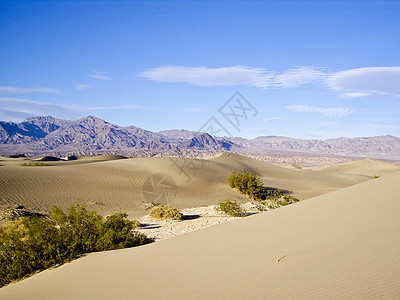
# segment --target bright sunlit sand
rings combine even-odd
[[[143,227],[142,231],[159,229],[155,235],[160,241],[141,247],[91,254],[57,268],[45,271],[0,289],[0,297],[7,299],[28,298],[32,299],[111,298],[162,298],[166,299],[189,298],[258,298],[262,297],[307,299],[314,298],[334,299],[341,298],[394,298],[399,295],[400,243],[398,236],[400,225],[398,213],[400,193],[396,186],[400,179],[399,167],[368,160],[354,162],[318,170],[292,170],[270,165],[233,154],[225,154],[209,160],[205,175],[193,179],[198,187],[186,195],[189,200],[186,204],[183,197],[176,200],[181,206],[195,206],[210,196],[210,202],[221,200],[215,196],[220,188],[224,192],[222,179],[227,165],[259,173],[265,184],[279,182],[296,193],[303,194],[311,193],[312,186],[319,188],[319,192],[324,194],[289,206],[235,220],[215,214],[212,209],[205,207],[184,210],[187,220],[179,221],[153,221],[147,217],[142,218],[143,223],[152,225],[154,229]],[[143,158],[83,164],[37,167],[2,166],[2,181],[6,180],[7,169],[31,179],[24,181],[26,190],[37,188],[56,189],[53,182],[42,178],[63,177],[65,181],[75,180],[76,188],[83,190],[83,184],[93,192],[101,187],[89,182],[82,183],[84,176],[74,179],[75,174],[99,174],[103,172],[110,176],[117,170],[127,178],[115,177],[114,183],[126,182],[128,178],[135,178],[134,173],[145,177],[147,167],[154,171],[157,165],[168,164],[166,159]],[[213,174],[221,174],[221,182],[211,183],[208,167]],[[52,203],[50,197],[39,202],[44,207]],[[175,173],[177,184],[187,184]],[[135,187],[129,193],[135,198]],[[107,203],[105,196],[97,201]],[[68,188],[62,194],[67,199]],[[41,176],[39,181],[31,172]],[[381,174],[378,179],[370,174]],[[215,224],[219,225],[197,230]],[[44,186],[38,187],[40,181]]]

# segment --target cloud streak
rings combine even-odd
[[[58,90],[51,88],[46,87],[32,88],[15,87],[7,86],[0,86],[0,93],[11,94],[25,94],[44,93],[58,93]]]
[[[2,120],[11,121],[22,121],[31,116],[39,116],[50,115],[61,118],[78,118],[92,113],[93,111],[108,110],[127,110],[150,109],[155,109],[157,108],[134,105],[124,105],[105,107],[90,107],[79,105],[63,105],[46,102],[17,98],[10,98],[0,97],[0,115]]]
[[[369,94],[400,95],[400,67],[369,67],[365,68],[360,68],[347,70],[336,73],[330,76],[327,80],[328,87],[334,90],[341,91],[349,91],[355,93],[348,93],[343,96],[365,96]]]
[[[101,80],[112,80],[112,78],[108,76],[106,72],[98,71],[93,71],[90,76],[93,78]]]
[[[155,68],[149,69],[138,74],[138,76],[151,80],[159,82],[176,83],[181,82],[203,87],[216,86],[247,85],[260,88],[283,87],[291,87],[305,85],[323,77],[327,75],[314,67],[297,67],[282,73],[275,73],[265,69],[246,66],[236,66],[216,68],[198,67],[172,66],[163,66]]]
[[[183,82],[203,87],[212,86],[246,85],[263,86],[271,75],[266,70],[244,66],[237,66],[217,68],[197,67],[171,66],[163,66],[157,68],[149,69],[138,74],[141,77],[151,80],[161,82]]]
[[[367,96],[371,95],[370,93],[358,92],[350,92],[346,93],[342,93],[341,96],[341,97],[346,98],[358,98]]]
[[[270,122],[280,120],[280,118],[276,117],[271,117],[267,118],[263,118],[262,121],[265,122]]]
[[[32,116],[54,115],[68,117],[74,117],[80,115],[80,107],[61,105],[45,102],[16,98],[6,98],[0,97],[0,111],[4,116],[8,116],[8,119],[17,118],[15,117],[24,118]]]
[[[351,113],[349,109],[347,108],[342,107],[326,108],[322,108],[306,105],[293,105],[291,106],[287,106],[286,109],[296,112],[303,112],[318,113],[331,118],[341,118]]]
[[[147,69],[137,75],[152,81],[171,83],[188,83],[197,86],[205,87],[216,86],[246,85],[264,89],[273,88],[283,88],[296,87],[317,82],[323,83],[328,89],[336,91],[343,92],[341,96],[345,98],[355,98],[367,96],[372,94],[391,95],[400,95],[400,67],[374,67],[351,69],[338,72],[332,72],[311,66],[305,67],[295,67],[284,72],[275,72],[267,69],[244,66],[234,66],[217,68],[199,67],[173,66],[162,66],[150,69]]]

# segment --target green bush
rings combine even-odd
[[[152,241],[144,235],[133,231],[138,222],[127,220],[125,213],[120,213],[104,218],[93,212],[88,211],[82,206],[70,206],[65,214],[60,207],[52,207],[50,217],[30,216],[17,219],[0,228],[0,287],[38,271],[67,262],[85,253],[129,247],[145,244]]]
[[[245,217],[247,214],[246,210],[241,204],[237,203],[237,201],[230,199],[226,199],[221,201],[220,201],[215,208],[218,212],[221,212],[234,217]]]
[[[265,195],[263,184],[259,177],[254,174],[249,172],[243,171],[238,172],[234,171],[230,175],[227,180],[228,184],[231,188],[235,188],[237,190],[241,193],[247,195],[250,199],[257,200],[262,199]]]
[[[282,206],[286,206],[300,201],[300,200],[293,196],[289,195],[281,196],[281,192],[280,190],[276,190],[272,192],[271,192],[269,196],[268,195],[264,201],[260,201],[261,205],[259,209],[261,211],[265,211],[267,207],[269,209],[274,209]]]
[[[20,164],[20,166],[47,166],[49,165],[41,162],[40,163],[38,162],[32,163],[33,162],[28,163],[25,162],[25,163]]]
[[[274,189],[272,190],[267,190],[266,200],[272,200],[272,201],[280,199],[282,197],[282,193],[280,189]]]
[[[176,209],[169,205],[158,205],[160,206],[153,207],[150,212],[150,216],[157,219],[165,219],[178,220],[182,220],[183,218],[183,214],[179,212],[180,211]]]

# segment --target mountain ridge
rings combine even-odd
[[[166,130],[158,132],[153,132],[134,126],[121,127],[94,116],[89,116],[75,120],[68,120],[58,119],[51,116],[32,117],[18,123],[0,121],[0,155],[8,155],[18,153],[22,153],[32,156],[50,153],[56,153],[60,155],[66,153],[78,153],[94,154],[111,153],[132,156],[197,156],[200,152],[201,156],[228,151],[238,152],[247,155],[260,156],[273,153],[279,153],[313,155],[319,155],[400,160],[400,138],[392,135],[350,138],[342,137],[324,140],[312,140],[298,139],[279,136],[262,136],[252,139],[220,137],[216,137],[204,132],[196,132],[185,130]]]

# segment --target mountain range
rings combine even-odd
[[[306,140],[275,136],[263,136],[252,139],[216,137],[204,132],[195,132],[184,130],[168,130],[157,132],[148,131],[134,126],[122,127],[107,122],[102,119],[90,116],[77,120],[62,120],[50,116],[29,118],[20,123],[6,122],[0,121],[0,155],[7,155],[19,153],[29,156],[51,155],[60,156],[75,154],[95,155],[100,154],[119,154],[131,157],[144,156],[204,156],[214,153],[229,151],[255,156],[261,156],[270,154],[301,155],[317,155],[336,157],[369,158],[392,160],[400,160],[400,138],[392,135],[357,138],[339,138],[324,140]]]

